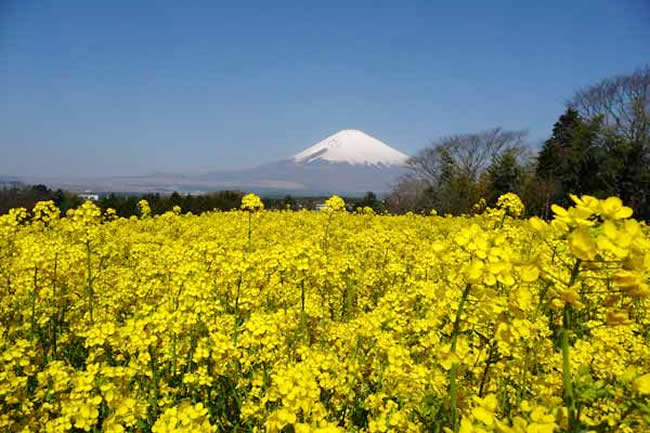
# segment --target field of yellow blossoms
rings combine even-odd
[[[5,432],[395,432],[492,432],[517,433],[586,432],[650,432],[650,227],[633,219],[632,211],[615,198],[572,197],[575,205],[569,209],[553,206],[553,221],[520,218],[524,207],[515,194],[505,194],[494,209],[479,204],[472,216],[374,215],[369,208],[346,212],[342,198],[332,197],[325,212],[266,211],[257,196],[245,196],[240,210],[192,215],[175,211],[153,217],[146,202],[141,202],[142,217],[120,218],[88,202],[62,217],[51,202],[40,202],[33,210],[15,209],[0,219],[0,431]]]

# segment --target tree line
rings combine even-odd
[[[637,218],[650,219],[650,66],[633,73],[609,78],[575,92],[555,124],[551,133],[538,152],[531,150],[525,131],[508,131],[498,127],[477,133],[457,134],[437,140],[408,160],[409,172],[396,183],[386,201],[387,207],[392,212],[418,211],[425,212],[435,208],[439,213],[461,214],[471,212],[473,205],[483,198],[490,204],[494,204],[498,196],[506,192],[515,192],[521,196],[528,209],[528,213],[545,217],[549,216],[551,203],[568,204],[568,193],[593,195],[597,197],[618,196],[634,210]]]
[[[148,200],[153,214],[160,214],[172,210],[176,206],[180,206],[183,212],[191,212],[197,214],[207,211],[216,210],[228,210],[238,208],[244,193],[240,191],[232,191],[228,190],[198,195],[182,195],[176,192],[162,195],[157,193],[143,194],[122,194],[112,193],[105,195],[101,195],[96,203],[102,210],[113,208],[118,216],[127,217],[141,214],[137,203],[143,199]],[[44,185],[27,186],[23,185],[11,185],[13,186],[0,188],[0,215],[7,213],[9,209],[21,207],[31,210],[36,202],[52,200],[64,214],[68,209],[78,207],[85,200],[75,193],[59,189],[55,191]]]
[[[224,190],[197,195],[183,194],[176,192],[169,194],[150,193],[146,194],[124,194],[112,193],[100,196],[96,204],[104,211],[109,208],[113,208],[118,216],[125,217],[136,216],[140,214],[138,202],[143,199],[148,201],[152,214],[156,215],[171,211],[178,205],[183,213],[200,214],[204,212],[216,210],[226,211],[240,208],[242,198],[245,193],[239,190]],[[0,188],[0,215],[7,213],[9,209],[21,207],[31,210],[37,202],[52,200],[64,214],[68,209],[78,207],[84,200],[76,194],[59,189],[55,191],[44,185],[27,186],[23,185],[13,185],[9,187]],[[323,196],[305,197],[294,197],[289,194],[282,197],[266,197],[262,199],[266,209],[277,210],[299,210],[304,209],[311,210],[315,209],[317,204],[324,202],[328,198]],[[374,192],[369,192],[362,197],[346,197],[345,200],[351,212],[357,208],[370,207],[377,213],[385,212],[384,204]]]
[[[83,200],[73,193],[59,189],[53,190],[44,185],[38,185],[28,186],[17,183],[10,185],[6,185],[0,188],[0,215],[7,213],[10,209],[22,207],[31,210],[38,201],[53,201],[62,212],[66,212],[68,209],[77,207],[81,204]]]
[[[196,214],[200,214],[207,211],[218,210],[231,210],[239,207],[244,193],[236,190],[226,190],[197,195],[173,193],[167,194],[152,193],[140,195],[130,195],[110,193],[109,195],[101,196],[98,202],[98,206],[104,210],[110,208],[114,208],[118,216],[128,217],[140,214],[138,203],[142,199],[147,200],[153,214],[161,214],[173,210],[174,206],[179,206],[184,213],[189,212]]]

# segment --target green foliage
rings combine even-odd
[[[604,133],[601,118],[596,118],[592,120],[585,120],[573,108],[568,108],[555,124],[550,138],[546,140],[538,156],[537,176],[553,184],[556,188],[549,200],[567,205],[567,195],[570,190],[582,194],[590,194],[598,196],[612,195],[616,193],[612,175],[616,161],[608,155],[608,150],[612,145],[612,138]]]
[[[509,192],[520,193],[522,180],[525,174],[525,168],[518,159],[516,149],[508,149],[508,150],[494,157],[491,165],[487,170],[487,174],[489,181],[490,188],[489,189],[490,193],[489,202],[494,203],[498,197]]]
[[[239,191],[233,191],[227,190],[201,195],[181,195],[175,192],[168,196],[157,194],[131,195],[118,195],[113,193],[107,196],[101,197],[98,204],[102,209],[112,208],[116,210],[117,215],[124,217],[128,217],[139,214],[137,203],[142,199],[147,200],[151,208],[152,214],[161,214],[173,210],[174,206],[180,206],[183,213],[190,212],[194,214],[200,214],[203,212],[214,210],[231,210],[239,207],[243,193]]]
[[[69,209],[77,207],[82,202],[73,194],[59,189],[54,191],[44,185],[40,184],[34,186],[14,185],[0,189],[0,215],[7,213],[9,209],[21,207],[31,210],[38,201],[47,201],[52,200],[59,208],[63,213]]]
[[[618,135],[615,131],[604,124],[602,114],[585,120],[574,108],[568,108],[555,125],[552,136],[545,142],[539,154],[536,173],[538,178],[552,187],[547,192],[547,201],[567,204],[569,192],[592,195],[600,198],[615,195],[619,196],[634,209],[636,214],[644,219],[650,217],[650,209],[648,205],[648,196],[650,192],[650,156],[647,144],[631,141],[623,135]]]

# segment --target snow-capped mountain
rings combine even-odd
[[[294,194],[315,195],[336,193],[350,195],[362,194],[369,191],[380,193],[387,192],[395,179],[406,172],[407,155],[392,148],[378,139],[358,130],[346,129],[338,132],[294,155],[288,159],[261,165],[253,169],[234,173],[215,173],[208,175],[206,179],[227,181],[231,184],[243,185],[243,189],[252,190],[272,189],[290,192]]]
[[[395,179],[406,172],[405,163],[409,157],[377,139],[359,130],[342,130],[309,147],[287,159],[260,165],[251,169],[213,172],[201,174],[173,174],[159,173],[146,176],[129,176],[98,178],[26,178],[22,180],[28,184],[44,183],[51,187],[80,191],[90,189],[96,192],[151,192],[170,193],[174,191],[196,193],[227,189],[237,189],[265,194],[322,195],[336,194],[347,195],[360,195],[370,191],[380,194],[388,191]]]
[[[406,154],[400,152],[360,130],[349,129],[339,131],[310,147],[294,155],[291,160],[297,163],[311,163],[319,161],[324,161],[332,163],[345,163],[353,165],[378,166],[403,166],[408,158]]]

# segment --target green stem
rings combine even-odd
[[[177,352],[177,335],[174,330],[172,338],[172,376],[174,377],[176,376]],[[179,308],[180,299],[180,295],[183,287],[181,284],[177,293],[175,301],[175,308],[174,312],[177,313]],[[169,283],[171,278],[169,274],[167,281]]]
[[[505,220],[507,215],[507,211],[504,210],[504,213],[501,220],[499,226],[498,224],[498,228],[503,228],[504,226]]]
[[[565,305],[563,317],[563,327],[561,333],[561,346],[563,362],[563,375],[564,397],[565,404],[568,410],[569,422],[569,431],[571,432],[575,431],[575,403],[572,384],[570,367],[569,344],[568,332],[569,330],[570,305]]]
[[[87,260],[86,259],[87,269],[87,293],[89,306],[90,320],[91,324],[95,323],[94,322],[93,316],[94,308],[94,296],[92,284],[92,274],[91,251],[90,242],[88,239],[86,242],[86,248],[87,252],[86,256]]]
[[[158,402],[160,398],[160,394],[158,370],[157,367],[153,350],[150,345],[148,348],[148,352],[150,356],[150,366],[152,373],[152,382],[154,394],[153,396],[154,402],[152,409],[154,417],[158,414]]]
[[[307,339],[306,324],[305,298],[305,289],[304,278],[301,283],[301,332],[303,336],[303,338]]]
[[[496,347],[495,345],[490,346],[488,353],[488,358],[484,369],[482,375],[479,387],[479,397],[483,397],[484,388],[487,380],[489,369],[493,361],[494,354]]]
[[[517,406],[519,406],[521,402],[525,397],[526,391],[526,378],[527,380],[528,365],[529,349],[527,346],[524,359],[522,361],[522,374],[521,383],[518,390],[517,395]]]
[[[248,215],[248,249],[250,252],[251,248],[251,244],[252,230],[252,212],[249,212]]]
[[[57,310],[56,287],[57,277],[58,257],[58,253],[59,252],[55,253],[53,273],[52,286],[52,300],[55,305],[53,315],[50,321],[50,325],[52,334],[52,344],[53,358],[57,357],[56,356],[57,346]]]
[[[237,344],[239,328],[242,322],[240,314],[239,305],[240,291],[243,277],[241,274],[238,280],[235,302],[235,319],[233,337],[233,341],[235,345]]]
[[[566,304],[563,311],[563,324],[560,337],[560,342],[562,353],[563,381],[564,391],[564,401],[568,411],[569,425],[569,432],[575,432],[577,428],[575,397],[574,393],[570,367],[570,351],[569,342],[570,318],[572,307],[568,304]],[[577,278],[581,261],[577,259],[572,270],[569,287],[573,286]]]
[[[450,409],[453,431],[457,431],[458,427],[457,410],[457,386],[456,382],[457,368],[457,364],[455,361],[450,370],[449,377]],[[460,299],[453,326],[451,345],[450,353],[455,353],[456,349],[457,340],[460,330],[460,322],[463,309],[466,300],[469,294],[471,284],[467,284]]]
[[[36,267],[34,268],[33,283],[32,304],[31,307],[31,337],[35,339],[36,333],[36,323],[35,312],[36,302],[38,295],[38,268]]]
[[[238,318],[239,316],[239,305],[240,293],[242,281],[242,275],[240,275],[240,276],[237,283],[237,287],[235,299],[235,314]]]
[[[324,242],[324,249],[326,258],[328,257],[329,231],[333,215],[333,211],[329,213],[328,220],[326,227],[323,244]]]

